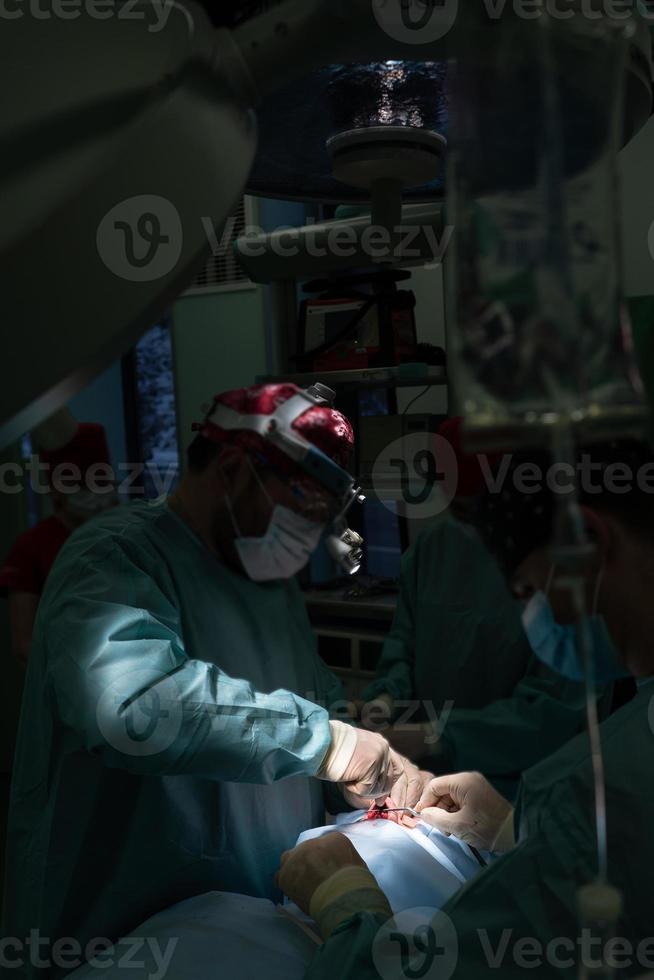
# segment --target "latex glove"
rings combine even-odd
[[[385,736],[396,751],[410,759],[420,759],[436,752],[439,739],[439,735],[433,723],[426,722],[422,724],[402,724],[393,726],[384,732]]]
[[[390,802],[387,802],[387,806],[392,808],[403,807],[415,808],[417,804],[422,798],[427,787],[435,778],[433,774],[419,769],[407,759],[403,759],[403,772],[392,788],[390,795]]]
[[[330,721],[332,744],[317,774],[318,778],[344,784],[347,791],[355,797],[369,800],[386,797],[401,774],[403,766],[396,753],[392,751],[387,741],[381,735],[353,727],[342,722]]]
[[[406,807],[414,807],[421,798],[425,788],[434,778],[433,774],[420,770],[408,760],[392,752],[393,763],[397,770],[397,776],[387,797],[383,799],[377,799],[377,803],[382,803],[389,808]],[[359,795],[349,791],[347,787],[341,787],[346,801],[356,809],[368,809],[375,799],[370,797]],[[403,822],[401,815],[397,815],[397,822]]]
[[[513,824],[513,808],[490,784],[480,773],[463,773],[456,775],[434,778],[426,787],[416,808],[423,820],[449,836],[454,836],[478,849],[501,852],[510,850],[515,844]]]
[[[361,724],[367,729],[374,731],[382,731],[385,733],[389,726],[394,713],[394,699],[391,694],[386,692],[381,694],[374,700],[361,704],[360,711]]]

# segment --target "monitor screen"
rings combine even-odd
[[[397,504],[393,502],[384,502],[374,499],[368,499],[363,506],[363,511],[364,563],[363,570],[366,574],[380,578],[399,579],[402,553],[402,544],[400,522],[397,512]]]

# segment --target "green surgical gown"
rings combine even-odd
[[[331,742],[326,707],[341,696],[341,685],[321,661],[296,581],[257,584],[233,572],[210,553],[168,507],[140,504],[114,510],[77,532],[62,551],[51,574],[38,613],[22,711],[10,806],[4,935],[27,937],[33,928],[49,938],[72,937],[84,945],[92,937],[118,938],[161,909],[190,896],[216,889],[276,898],[274,879],[281,851],[293,846],[300,832],[324,822],[323,784],[313,778]]]
[[[411,976],[452,977],[456,980],[479,980],[484,977],[517,980],[532,976],[574,979],[579,975],[576,961],[583,939],[576,908],[577,887],[591,881],[597,873],[592,768],[587,735],[580,735],[554,755],[525,774],[517,822],[522,834],[522,843],[463,888],[442,910],[453,925],[456,942],[449,942],[452,932],[435,919],[435,934],[446,938],[441,946],[436,942],[431,964],[419,955],[411,966]],[[651,685],[643,688],[635,699],[602,724],[605,755],[609,837],[609,881],[624,894],[624,913],[615,934],[623,941],[619,951],[612,950],[626,968],[619,976],[635,977],[654,968],[654,922],[651,878],[654,865],[654,691]],[[379,980],[380,974],[373,964],[373,946],[383,921],[368,913],[360,913],[342,925],[316,955],[306,975],[307,980]],[[401,968],[401,940],[396,936],[383,972],[384,980],[408,976]],[[439,955],[443,955],[443,970],[439,970]],[[375,956],[384,951],[378,944]],[[591,957],[598,950],[590,946]]]
[[[474,530],[446,516],[424,532],[404,556],[397,611],[379,663],[376,680],[364,691],[364,700],[370,700],[387,690],[397,701],[428,701],[445,724],[437,758],[418,760],[428,768],[453,771],[478,770],[492,778],[517,781],[520,774],[583,730],[585,719],[584,686],[566,681],[541,664],[532,654],[522,626],[520,604],[512,598],[497,565]],[[449,701],[451,713],[442,715]]]

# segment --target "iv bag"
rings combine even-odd
[[[642,434],[646,413],[622,285],[618,182],[618,153],[623,141],[623,115],[627,36],[624,26],[580,19],[556,21],[541,11],[540,17],[523,21],[514,16],[467,31],[453,72],[448,185],[448,223],[455,228],[448,260],[450,300],[454,307],[451,370],[459,413],[465,416],[469,443],[473,448],[549,441],[552,426],[564,426],[586,439]]]

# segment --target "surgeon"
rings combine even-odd
[[[291,384],[243,389],[217,397],[189,452],[189,472],[166,505],[139,504],[117,510],[78,530],[62,550],[40,603],[27,678],[10,804],[4,936],[73,940],[90,956],[89,943],[97,937],[116,939],[156,912],[184,898],[215,889],[271,898],[278,894],[273,879],[280,855],[304,829],[324,823],[323,784],[341,784],[347,802],[356,808],[390,792],[399,806],[418,801],[426,778],[392,751],[383,737],[330,718],[327,708],[340,698],[340,685],[319,658],[295,576],[325,534],[338,527],[357,493],[345,468],[354,445],[351,426],[320,389],[302,391]],[[31,960],[18,966],[17,977],[37,973]]]
[[[520,603],[512,596],[497,565],[473,525],[477,504],[488,482],[496,479],[492,466],[500,470],[508,456],[479,457],[464,452],[461,417],[446,421],[438,435],[450,444],[456,464],[456,495],[448,514],[437,519],[404,556],[397,611],[385,645],[375,681],[364,691],[363,723],[384,733],[398,750],[431,771],[442,773],[478,769],[509,794],[516,792],[520,774],[582,731],[585,720],[584,686],[561,677],[535,658],[522,628]],[[389,731],[385,722],[397,722]]]
[[[391,914],[376,883],[347,841],[328,837],[306,843],[283,857],[279,880],[284,891],[321,924],[325,941],[307,973],[308,980],[406,976],[407,950],[415,950],[412,972],[470,980],[501,975],[502,980],[530,976],[575,977],[597,971],[601,955],[633,977],[653,968],[651,870],[654,865],[654,651],[651,640],[654,630],[654,501],[651,479],[654,461],[650,448],[634,441],[595,447],[585,455],[593,469],[593,492],[583,492],[581,514],[592,545],[580,565],[587,612],[581,627],[573,614],[568,569],[557,563],[554,545],[556,508],[553,495],[542,486],[525,494],[519,485],[518,466],[543,462],[543,456],[518,455],[501,495],[488,496],[484,510],[492,546],[524,607],[524,625],[536,655],[568,676],[581,677],[579,637],[582,628],[592,640],[592,661],[596,682],[628,672],[637,680],[639,694],[600,726],[604,754],[608,828],[608,881],[622,896],[623,910],[603,887],[594,890],[595,911],[581,922],[578,890],[597,880],[599,866],[595,820],[593,763],[587,734],[581,735],[524,775],[517,810],[477,772],[438,777],[428,786],[418,807],[425,821],[482,849],[489,848],[504,855],[444,906],[444,916],[434,918],[432,934],[423,926],[410,936],[395,928],[379,933]],[[586,931],[594,916],[595,922],[615,916],[616,944],[608,946]]]

